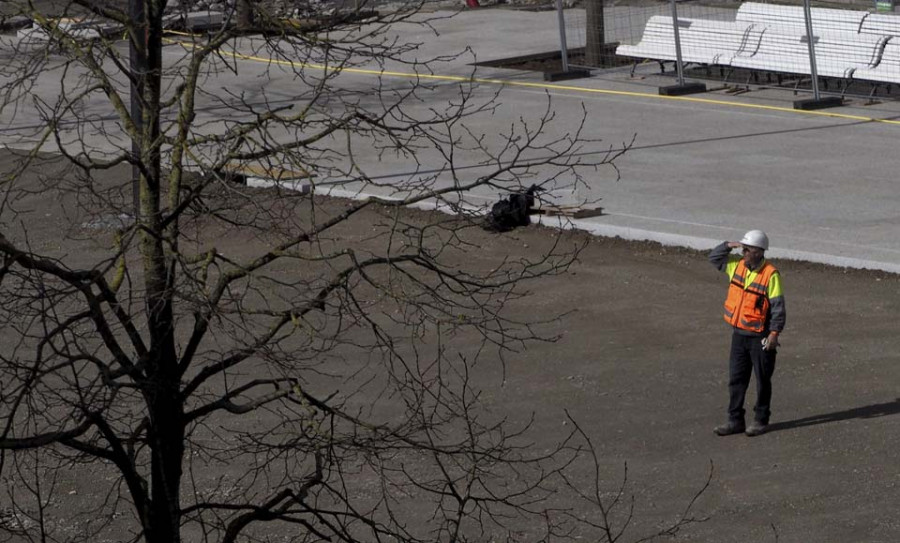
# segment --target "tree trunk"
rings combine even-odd
[[[140,149],[140,214],[138,218],[142,226],[140,243],[146,295],[146,308],[150,348],[143,365],[145,378],[141,385],[150,421],[148,435],[151,452],[150,501],[144,517],[145,539],[148,543],[180,543],[181,515],[180,488],[184,450],[184,414],[180,391],[180,380],[174,334],[173,287],[173,272],[168,251],[177,251],[177,241],[168,238],[162,215],[163,202],[160,127],[162,56],[162,14],[164,1],[153,0],[145,4],[145,21],[135,22],[143,41],[132,69],[139,82],[141,117],[139,140],[135,146]],[[170,226],[169,237],[178,230]]]
[[[586,33],[585,56],[585,64],[591,67],[598,67],[603,65],[603,55],[605,39],[604,16],[604,0],[587,0],[585,4],[586,16]]]
[[[151,498],[149,516],[149,528],[145,536],[147,543],[180,543],[181,506],[180,501],[180,487],[184,449],[183,441],[184,437],[183,412],[178,395],[178,379],[171,380],[168,371],[164,371],[162,376],[155,380],[156,390],[152,390],[150,408],[152,415],[150,434],[152,451],[151,482]],[[159,366],[163,368],[174,365],[174,359],[161,360]],[[168,358],[167,354],[161,358]]]
[[[252,2],[251,0],[236,0],[237,2],[236,10],[237,24],[238,28],[244,30],[248,30],[253,27],[254,21],[254,14]]]

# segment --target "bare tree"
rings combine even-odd
[[[256,9],[253,25],[266,31],[253,37],[229,21],[204,34],[167,33],[164,26],[180,19],[163,0],[143,0],[143,21],[132,20],[133,5],[97,0],[50,2],[11,0],[4,15],[28,16],[36,26],[19,38],[3,38],[2,116],[18,150],[3,157],[0,233],[0,470],[10,506],[0,511],[0,531],[14,540],[255,541],[459,540],[491,537],[537,521],[552,536],[565,536],[569,515],[554,516],[542,503],[567,484],[559,476],[582,450],[565,437],[554,451],[530,451],[526,421],[515,426],[480,410],[479,360],[501,364],[505,353],[541,336],[537,327],[510,319],[503,308],[524,294],[523,283],[567,269],[579,246],[557,240],[531,259],[481,266],[467,233],[481,225],[477,195],[520,190],[534,182],[547,188],[571,187],[622,152],[602,152],[575,127],[560,137],[551,136],[552,109],[487,134],[470,123],[501,108],[498,98],[461,77],[452,82],[428,79],[445,58],[416,59],[417,44],[397,41],[396,25],[431,26],[415,4],[362,21],[336,14],[297,22]],[[29,202],[40,200],[68,219],[50,221],[28,214]],[[317,193],[338,188],[371,197],[347,201],[323,200]],[[397,65],[422,77],[389,79],[371,74]],[[452,214],[410,214],[405,208],[423,204],[444,208]],[[64,485],[81,476],[78,498],[67,498]],[[254,175],[272,181],[267,189],[247,184]],[[347,78],[364,66],[367,84]]]

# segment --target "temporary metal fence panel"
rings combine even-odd
[[[644,48],[651,48],[666,36],[674,43],[674,31],[672,25],[672,3],[668,0],[584,0],[579,8],[567,10],[566,14],[568,46],[571,55],[570,62],[594,69],[630,69],[632,58],[617,54],[619,46],[637,46],[644,40]],[[706,20],[733,21],[736,4],[732,2],[715,2],[702,5],[694,2],[679,2],[677,7],[679,19],[691,19],[699,15]],[[687,36],[687,43],[679,31],[682,44],[682,52],[696,47],[693,36]],[[673,62],[678,54],[672,46],[670,55]],[[645,40],[648,23],[650,28]]]
[[[567,10],[566,19],[570,63],[598,69],[622,69],[676,72],[671,69],[680,53],[689,77],[718,79],[728,84],[789,86],[797,90],[813,90],[817,81],[829,93],[874,93],[878,87],[889,89],[885,84],[900,83],[900,13],[896,13],[890,0],[865,3],[833,3],[813,2],[807,11],[801,0],[791,5],[753,1],[739,2],[708,0],[690,0],[677,3],[677,39],[671,2],[640,0],[586,0],[582,8]]]

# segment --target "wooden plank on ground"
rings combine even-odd
[[[543,205],[535,211],[536,213],[549,216],[564,216],[579,219],[599,216],[603,214],[603,207],[587,208],[580,206],[565,206]]]

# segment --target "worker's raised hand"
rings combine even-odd
[[[730,241],[728,242],[727,243],[727,247],[731,248],[732,249],[739,248],[743,245],[740,242]]]

